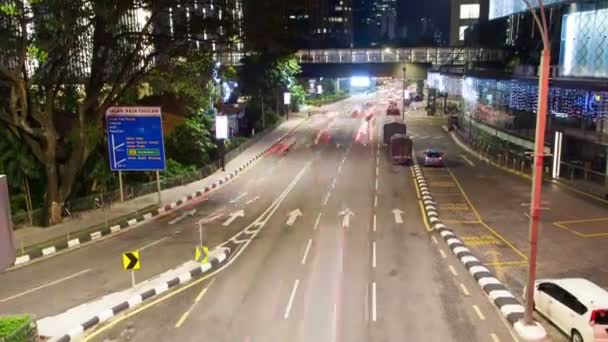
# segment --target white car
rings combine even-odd
[[[608,342],[608,291],[583,278],[566,278],[562,279],[544,279],[535,281],[534,302],[535,309],[566,334],[574,342]]]

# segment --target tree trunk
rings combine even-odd
[[[32,213],[33,209],[31,199],[31,193],[27,176],[24,179],[25,190],[26,198],[26,206],[29,220],[30,226],[33,226],[33,218]]]
[[[260,96],[262,116],[262,128],[264,129],[266,128],[265,119],[265,115],[264,100],[263,96]]]
[[[46,166],[46,174],[47,190],[45,202],[46,212],[44,226],[51,226],[61,223],[62,217],[63,202],[60,195],[59,188],[59,179],[56,166],[53,162]]]

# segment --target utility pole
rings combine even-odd
[[[549,75],[551,59],[549,33],[544,7],[543,0],[538,0],[540,18],[529,0],[521,0],[526,3],[542,36],[543,46],[539,69],[539,85],[535,143],[533,176],[531,190],[529,233],[530,245],[530,253],[528,263],[528,277],[525,296],[525,309],[523,322],[517,322],[515,328],[522,337],[531,340],[536,340],[547,336],[542,326],[534,321],[533,315],[534,307],[534,296],[538,249],[539,227],[539,219],[544,161],[544,148],[547,108],[549,85]]]

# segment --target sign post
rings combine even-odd
[[[124,252],[123,255],[123,266],[124,270],[130,271],[131,275],[132,288],[133,287],[135,287],[135,275],[134,270],[139,270],[140,268],[140,260],[139,251],[133,251],[129,252]]]
[[[284,104],[286,107],[286,116],[287,120],[289,120],[289,116],[291,101],[291,93],[289,92],[285,92],[284,95]]]
[[[216,127],[215,126],[216,132],[216,139],[220,140],[221,164],[222,171],[225,171],[224,156],[225,155],[224,144],[225,139],[228,139],[229,132],[228,125],[228,117],[224,115],[217,115],[215,119]]]
[[[160,178],[159,171],[165,171],[165,159],[162,126],[162,112],[160,107],[110,107],[106,113],[107,129],[111,170],[119,172],[120,199],[124,202],[124,196],[122,176],[122,171],[156,171],[158,198],[160,203],[161,198],[160,189]]]

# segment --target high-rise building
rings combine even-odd
[[[397,12],[398,0],[358,0],[354,3],[355,35],[355,41],[357,46],[377,46],[397,40],[400,34],[399,29]]]
[[[470,26],[478,23],[487,21],[489,12],[489,0],[451,0],[450,40],[450,46],[459,46],[464,44],[466,31]]]

